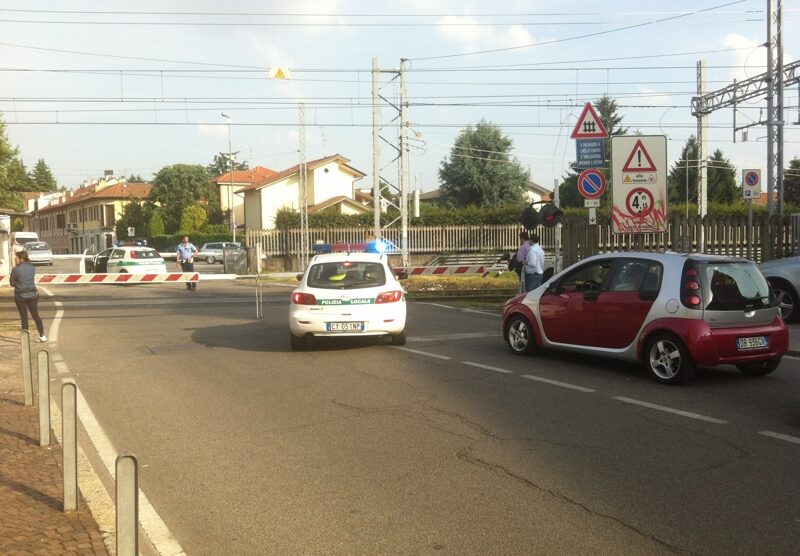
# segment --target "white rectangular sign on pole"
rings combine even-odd
[[[612,219],[614,233],[649,233],[666,231],[667,215],[667,143],[665,135],[656,136],[612,136],[611,143],[612,197],[613,202]]]

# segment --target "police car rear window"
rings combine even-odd
[[[49,244],[45,243],[31,243],[33,242],[26,244],[26,250],[29,251],[37,251],[50,250]]]
[[[135,250],[131,251],[130,258],[141,259],[155,259],[160,258],[160,254],[154,250]]]
[[[310,267],[307,283],[307,287],[333,289],[354,289],[375,287],[385,285],[386,281],[385,266],[378,263],[349,261],[318,263]]]

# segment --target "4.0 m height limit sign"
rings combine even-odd
[[[614,233],[649,233],[666,231],[667,213],[667,145],[666,136],[613,136],[611,140],[611,162],[613,210],[612,215],[613,229]]]

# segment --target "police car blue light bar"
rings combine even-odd
[[[317,243],[312,246],[313,251],[319,254],[339,252],[353,252],[384,253],[390,249],[387,243],[381,240],[374,240],[369,242],[362,242],[346,243],[342,242],[332,243]]]

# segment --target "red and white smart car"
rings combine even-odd
[[[549,279],[537,289],[509,300],[504,307],[503,334],[514,354],[530,354],[541,348],[555,348],[640,362],[657,382],[675,384],[691,378],[697,365],[734,364],[745,375],[766,375],[775,370],[788,347],[788,334],[767,281],[754,263],[746,259],[693,254],[628,252],[597,255],[575,264]]]

